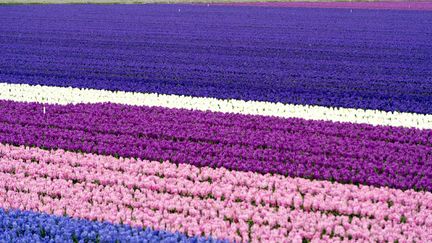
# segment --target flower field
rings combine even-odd
[[[372,242],[432,242],[432,5],[425,3],[274,3],[133,5],[0,5],[0,161],[0,242]]]

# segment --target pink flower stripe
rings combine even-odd
[[[381,2],[377,1],[375,2],[248,2],[226,3],[216,3],[211,5],[229,5],[244,6],[277,7],[309,8],[330,8],[353,9],[371,9],[394,10],[419,10],[428,11],[432,10],[432,2],[428,1],[418,1],[414,2],[406,1],[385,1]]]
[[[155,162],[96,155],[67,152],[62,150],[50,151],[34,148],[29,148],[0,145],[0,207],[35,211],[86,219],[129,224],[133,226],[150,226],[154,228],[181,232],[191,235],[202,235],[239,241],[275,241],[279,242],[304,239],[337,241],[342,239],[389,241],[413,241],[424,242],[432,240],[432,193],[428,192],[403,191],[394,189],[339,184],[325,181],[314,181],[298,178],[289,178],[278,175],[264,175],[248,172],[230,171],[226,169],[199,168],[186,164],[177,165],[169,162]]]

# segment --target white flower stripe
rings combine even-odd
[[[151,93],[143,93],[74,88],[68,87],[35,86],[24,84],[16,84],[0,83],[0,99],[21,102],[36,102],[50,104],[58,104],[62,105],[84,103],[103,103],[108,102],[127,105],[150,106],[156,106],[168,108],[181,108],[185,109],[207,111],[253,115],[273,116],[287,118],[301,118],[311,120],[320,120],[336,122],[345,122],[376,125],[404,127],[422,129],[432,129],[432,115],[401,112],[391,112],[376,110],[367,110],[359,109],[315,106],[286,104],[260,101],[249,101],[229,99],[220,99],[204,97],[197,97]]]

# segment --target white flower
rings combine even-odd
[[[249,101],[230,99],[220,99],[204,97],[195,97],[180,95],[169,95],[153,93],[145,93],[88,89],[83,89],[67,87],[57,87],[34,85],[0,83],[0,99],[22,102],[34,102],[65,105],[66,104],[89,103],[97,103],[108,102],[128,105],[149,106],[155,106],[169,108],[179,108],[195,110],[254,115],[273,116],[287,118],[299,118],[313,120],[320,120],[338,122],[345,122],[376,125],[406,127],[422,129],[432,129],[432,115],[421,114],[402,112],[390,112],[375,110],[368,110],[348,108],[325,107],[319,106],[286,104],[260,101]]]

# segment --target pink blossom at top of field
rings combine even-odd
[[[396,1],[390,1],[386,2],[240,2],[213,4],[216,5],[225,5],[248,6],[273,7],[282,7],[305,8],[331,8],[354,9],[375,9],[398,10],[432,10],[432,1],[418,1],[414,2]]]

